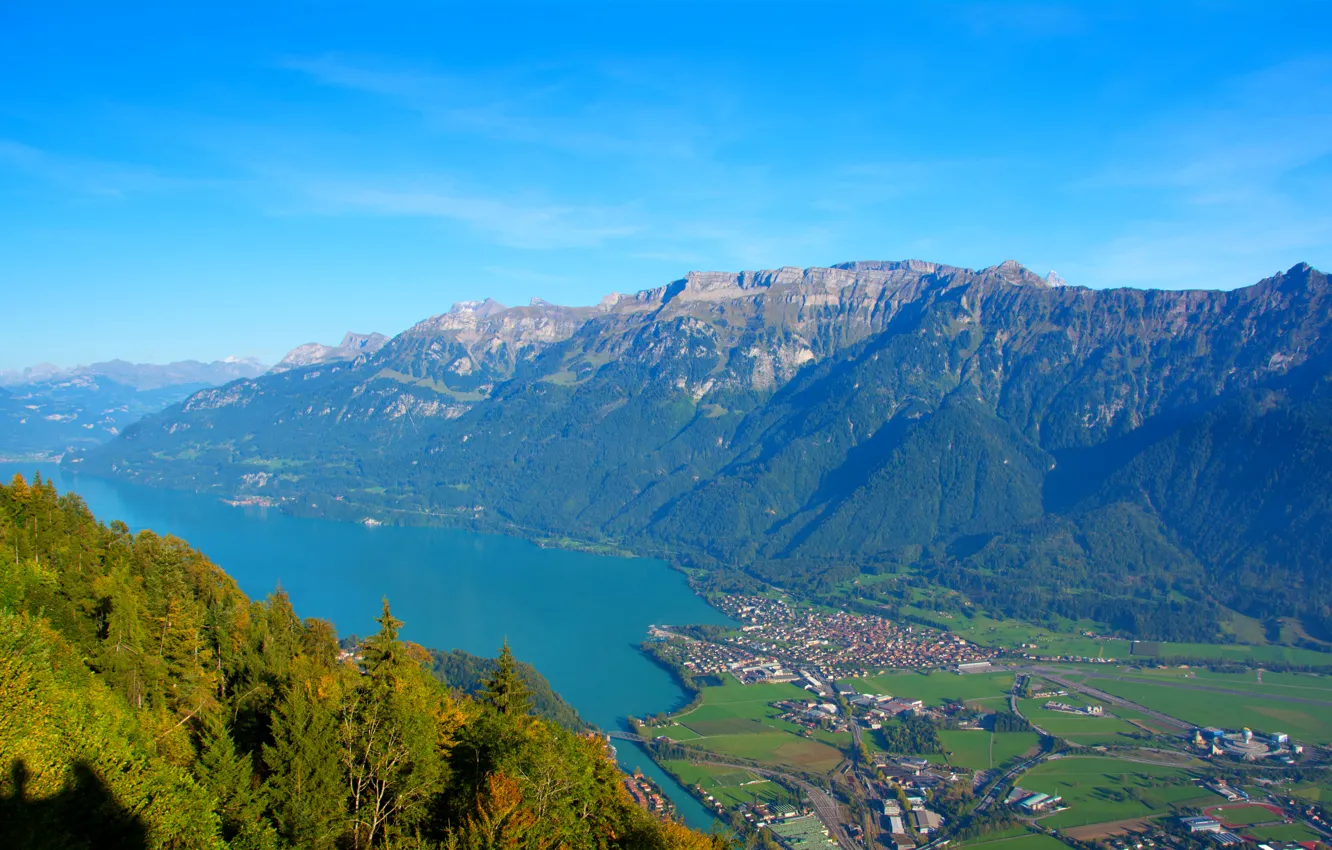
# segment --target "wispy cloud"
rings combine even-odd
[[[509,247],[531,249],[593,248],[639,233],[643,227],[633,221],[630,209],[527,202],[457,192],[448,187],[432,186],[431,181],[383,183],[334,180],[303,179],[296,182],[300,200],[295,208],[287,211],[332,215],[359,215],[450,220],[468,225]]]
[[[395,66],[382,60],[353,60],[337,56],[287,58],[281,66],[304,74],[320,84],[377,96],[421,115],[428,127],[440,132],[465,133],[503,142],[533,145],[588,156],[691,157],[707,147],[718,123],[698,114],[723,108],[705,91],[685,83],[679,87],[663,85],[661,77],[633,70],[627,65],[606,64],[580,68],[549,66],[517,66],[463,75],[412,67]]]
[[[1324,249],[1332,240],[1332,217],[1326,213],[1326,190],[1332,186],[1332,58],[1314,57],[1281,64],[1229,80],[1204,102],[1182,105],[1121,134],[1103,166],[1068,187],[1083,205],[1093,205],[1102,197],[1135,199],[1142,212],[1089,251],[1083,272],[1100,285],[1173,283],[1178,286],[1207,287],[1244,284]]]
[[[10,140],[0,139],[0,168],[8,169],[82,195],[116,198],[138,193],[181,187],[186,181],[166,177],[150,169],[126,164],[55,153]]]

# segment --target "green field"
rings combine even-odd
[[[1062,828],[1086,825],[1150,815],[1170,810],[1171,804],[1197,797],[1198,789],[1193,783],[1167,784],[1190,777],[1187,771],[1102,757],[1067,757],[1044,762],[1022,775],[1016,782],[1024,789],[1060,796],[1069,810],[1041,819],[1043,826]]]
[[[1332,803],[1332,782],[1323,784],[1309,783],[1300,783],[1291,788],[1291,795],[1315,802]]]
[[[987,731],[971,731],[945,730],[938,733],[949,764],[959,767],[975,770],[984,770],[990,767],[990,753],[991,733]]]
[[[1098,717],[1078,715],[1055,711],[1043,707],[1050,699],[1018,700],[1019,709],[1030,722],[1046,730],[1049,734],[1060,737],[1080,746],[1127,744],[1132,743],[1128,735],[1140,734],[1140,730],[1119,717]],[[1078,706],[1086,704],[1085,700],[1076,694],[1068,697],[1060,697],[1055,700]],[[1117,711],[1117,707],[1107,707],[1112,711]]]
[[[1325,840],[1319,835],[1301,824],[1293,823],[1289,824],[1279,824],[1242,830],[1245,836],[1250,836],[1261,841],[1277,841],[1284,842],[1289,841],[1300,842],[1318,840]]]
[[[790,684],[759,684],[746,686],[728,678],[720,685],[704,688],[702,705],[673,718],[675,725],[649,730],[654,734],[663,734],[714,752],[815,773],[828,772],[845,758],[839,747],[850,746],[850,733],[837,734],[816,731],[813,738],[805,736],[800,728],[777,718],[781,712],[768,704],[784,699],[804,701],[811,698],[810,693]]]
[[[1247,806],[1228,807],[1216,813],[1216,817],[1225,824],[1243,826],[1259,823],[1264,823],[1281,819],[1280,817],[1264,807],[1255,805],[1245,805]]]
[[[1278,697],[1228,695],[1190,689],[1183,684],[1173,685],[1094,679],[1088,682],[1095,687],[1187,722],[1203,726],[1216,726],[1229,729],[1239,729],[1246,726],[1263,733],[1284,732],[1298,740],[1322,744],[1332,742],[1332,706],[1290,702]]]
[[[959,674],[954,672],[935,671],[928,673],[901,673],[870,677],[855,681],[856,689],[862,693],[885,693],[897,697],[919,699],[929,705],[941,705],[952,700],[975,701],[980,705],[997,709],[1002,707],[1005,696],[1012,687],[1014,676],[1010,673]]]
[[[694,710],[676,716],[676,721],[688,725],[695,721],[734,718],[757,720],[775,716],[778,712],[768,707],[770,703],[780,700],[809,700],[813,698],[810,692],[791,684],[765,684],[743,685],[728,676],[720,686],[703,688],[703,703]]]
[[[949,765],[974,770],[983,770],[999,766],[1009,760],[1039,746],[1039,736],[1033,732],[1019,732],[991,733],[987,731],[947,730],[938,733]]]
[[[1115,671],[1127,676],[1190,686],[1242,691],[1259,695],[1297,697],[1311,699],[1325,699],[1332,703],[1332,676],[1322,674],[1261,672],[1261,683],[1258,679],[1260,671],[1252,670],[1241,673],[1222,673],[1196,668],[1120,668]],[[1097,672],[1107,672],[1103,668]]]
[[[759,734],[724,735],[700,739],[692,744],[715,752],[775,765],[790,767],[809,772],[820,773],[830,771],[845,758],[840,751],[823,743],[782,732],[771,732]]]
[[[1314,666],[1325,665],[1332,666],[1332,653],[1293,647],[1273,645],[1258,646],[1244,645],[1181,643],[1161,643],[1158,656],[1224,660],[1243,662],[1281,662]]]
[[[789,793],[780,786],[744,769],[692,764],[693,762],[668,760],[661,763],[664,769],[672,774],[684,785],[691,787],[697,785],[727,807],[760,801],[769,802],[791,802]]]
[[[688,727],[676,724],[666,725],[668,726],[652,727],[644,730],[650,737],[665,736],[677,741],[687,741],[696,739],[700,736]]]
[[[987,850],[1067,850],[1068,846],[1051,836],[1039,833],[1026,833],[1021,835],[996,838],[992,836],[985,836],[974,843],[962,843],[958,847],[983,847]]]
[[[1005,733],[996,733],[994,737],[991,767],[997,768],[1013,759],[1031,752],[1035,752],[1039,747],[1040,738],[1035,732],[1007,732]]]

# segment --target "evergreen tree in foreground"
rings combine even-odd
[[[485,685],[481,695],[484,700],[494,707],[502,714],[509,717],[521,717],[527,715],[531,708],[531,696],[526,684],[520,674],[514,657],[506,639],[503,644],[495,672]]]

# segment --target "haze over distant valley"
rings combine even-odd
[[[112,360],[64,369],[45,362],[19,370],[0,371],[0,460],[40,460],[57,458],[67,450],[104,443],[141,418],[178,403],[202,389],[318,363],[344,362],[375,352],[388,340],[384,335],[348,333],[337,346],[311,342],[296,347],[271,368],[254,358],[231,357],[211,362],[188,360],[159,365]]]

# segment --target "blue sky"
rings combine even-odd
[[[0,4],[0,301],[5,317],[0,369],[47,361],[64,365],[114,357],[150,361],[252,354],[271,360],[305,340],[336,341],[346,329],[394,333],[465,298],[593,304],[602,294],[661,285],[692,269],[739,269],[915,257],[979,268],[1011,258],[1085,286],[1240,287],[1300,261],[1332,269],[1332,7],[1325,3],[962,4],[710,3],[527,4],[369,3],[79,4],[16,1]]]

